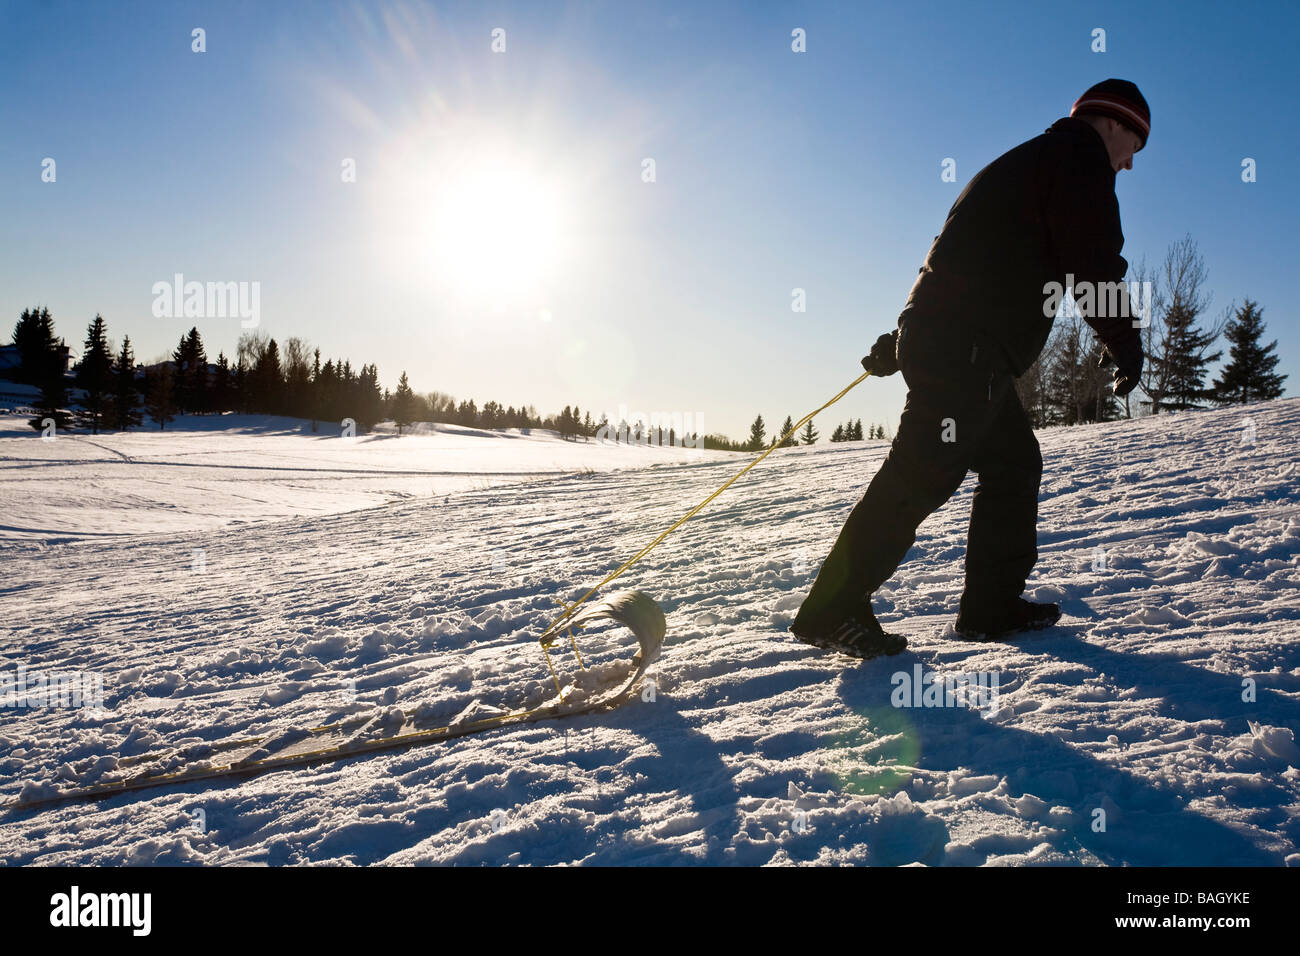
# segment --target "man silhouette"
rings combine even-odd
[[[1144,361],[1139,334],[1130,316],[1123,278],[1127,271],[1114,177],[1145,144],[1151,127],[1148,104],[1132,82],[1110,78],[1092,87],[1042,134],[1010,150],[977,173],[955,201],[919,272],[894,332],[882,335],[861,364],[877,376],[902,371],[909,392],[890,452],[846,522],[789,630],[804,642],[861,657],[896,653],[907,645],[904,637],[885,633],[873,614],[870,595],[894,573],[914,541],[918,525],[952,496],[972,468],[978,475],[968,533],[965,585],[955,629],[966,640],[988,640],[1054,624],[1061,614],[1057,605],[1030,602],[1020,596],[1036,558],[1037,499],[1042,465],[1038,444],[1012,382],[1033,363],[1047,341],[1055,315],[1047,289],[1073,285],[1084,316],[1105,346],[1102,362],[1115,361],[1114,394],[1124,396],[1136,385]],[[1105,303],[1107,287],[1122,298],[1116,315],[1089,314],[1077,293],[1090,284],[1099,291],[1093,302]]]

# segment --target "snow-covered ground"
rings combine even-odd
[[[452,425],[419,424],[399,438],[389,422],[365,436],[343,437],[337,424],[321,423],[315,434],[303,420],[265,416],[181,416],[165,430],[150,428],[118,434],[62,433],[45,440],[27,424],[31,416],[0,415],[0,540],[26,538],[49,543],[89,537],[120,537],[138,533],[210,530],[257,521],[339,513],[412,498],[436,499],[465,488],[482,488],[592,469],[606,470],[660,463],[728,458],[727,453],[665,445],[661,447],[563,440],[555,431],[507,429],[489,431]]]
[[[952,640],[973,479],[920,529],[914,551],[876,599],[882,623],[910,634],[911,647],[898,656],[859,663],[798,644],[785,630],[844,519],[885,454],[885,441],[777,451],[610,586],[643,588],[666,610],[670,634],[652,695],[613,712],[501,729],[441,744],[234,781],[155,790],[38,811],[0,811],[0,860],[11,863],[511,863],[1300,864],[1300,488],[1300,399],[1256,405],[1038,433],[1046,461],[1040,513],[1040,560],[1028,596],[1063,603],[1059,625],[1014,643],[974,646]],[[0,795],[112,779],[123,757],[251,733],[279,733],[393,706],[511,704],[550,680],[535,639],[555,617],[558,598],[577,598],[726,480],[748,458],[722,454],[627,468],[626,449],[567,450],[539,439],[472,437],[453,466],[430,451],[420,476],[393,439],[342,447],[307,435],[177,434],[43,444],[31,435],[0,440],[0,496],[10,537],[0,542],[4,672],[71,670],[103,679],[107,713],[56,707],[7,709],[0,727]],[[997,694],[989,707],[894,707],[904,674],[996,676]],[[558,470],[501,485],[466,476]],[[611,633],[582,636],[592,659],[610,651]]]

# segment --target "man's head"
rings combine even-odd
[[[1142,140],[1138,133],[1112,117],[1089,114],[1084,114],[1076,116],[1093,126],[1101,136],[1106,146],[1112,168],[1117,172],[1124,169],[1132,169],[1132,155],[1141,149]]]
[[[1116,79],[1108,79],[1093,86],[1074,103],[1069,115],[1088,122],[1098,131],[1106,145],[1112,167],[1117,171],[1132,168],[1131,159],[1133,154],[1144,147],[1150,132],[1150,110],[1144,98],[1132,82]]]

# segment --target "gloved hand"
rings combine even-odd
[[[1143,368],[1144,356],[1139,342],[1132,340],[1122,344],[1104,346],[1098,363],[1098,367],[1107,367],[1113,360],[1116,365],[1113,380],[1112,389],[1114,394],[1121,397],[1129,393],[1137,385]]]
[[[892,332],[881,335],[871,349],[868,355],[862,358],[861,363],[865,370],[876,376],[889,376],[899,371],[897,360],[897,328]]]

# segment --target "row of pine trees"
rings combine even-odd
[[[340,422],[350,417],[362,432],[390,418],[402,429],[416,421],[433,421],[485,428],[554,428],[567,438],[593,435],[600,425],[571,405],[558,415],[541,417],[533,406],[504,407],[491,400],[480,409],[473,399],[460,402],[443,393],[414,394],[403,371],[396,393],[381,389],[374,363],[355,370],[349,360],[321,359],[320,349],[311,350],[300,338],[288,338],[283,348],[263,331],[245,332],[239,339],[234,362],[223,353],[211,364],[197,327],[182,335],[170,358],[143,369],[137,365],[129,337],[124,335],[120,349],[111,350],[106,323],[100,314],[89,325],[80,358],[70,378],[66,373],[66,343],[55,334],[54,320],[47,307],[24,310],[12,332],[20,363],[10,377],[40,390],[31,426],[41,431],[50,420],[60,429],[79,427],[95,433],[140,427],[146,416],[162,430],[180,414],[213,414],[226,412],[291,416],[318,421]],[[69,412],[71,388],[80,389],[79,407]]]
[[[240,337],[234,364],[223,353],[211,364],[197,327],[182,335],[170,359],[143,370],[138,369],[128,335],[115,355],[110,349],[105,320],[98,314],[87,329],[82,354],[70,381],[64,370],[65,343],[55,336],[53,318],[47,308],[24,310],[13,331],[13,341],[20,353],[20,367],[14,379],[41,389],[31,427],[40,430],[52,419],[61,430],[74,426],[96,433],[139,427],[146,416],[162,430],[179,415],[231,412],[285,415],[320,421],[354,420],[362,431],[390,418],[401,432],[415,422],[443,422],[483,428],[552,428],[565,438],[589,440],[602,433],[615,441],[700,445],[705,448],[745,451],[766,447],[761,417],[747,442],[735,442],[722,435],[678,434],[676,430],[623,421],[614,428],[603,413],[598,421],[575,405],[567,405],[556,416],[539,417],[534,406],[503,406],[491,400],[480,408],[472,398],[458,402],[442,393],[415,394],[404,371],[394,393],[380,390],[376,365],[365,365],[355,373],[350,361],[328,360],[322,364],[319,349],[310,352],[300,339],[289,338],[284,349],[265,333],[247,332]],[[831,442],[863,440],[861,419],[836,426]],[[70,386],[81,389],[80,408],[68,412]],[[801,436],[806,445],[815,442],[820,435],[809,421]],[[869,438],[885,437],[884,426],[871,425]],[[794,428],[788,416],[782,434]],[[799,444],[793,435],[783,445]]]
[[[309,365],[301,340],[290,339],[283,358],[277,342],[264,334],[248,333],[240,339],[238,359],[233,365],[222,352],[211,365],[197,327],[182,336],[170,359],[141,370],[137,365],[128,335],[116,352],[110,349],[105,320],[98,314],[88,327],[81,355],[70,380],[65,373],[66,344],[55,335],[53,318],[47,308],[24,310],[12,332],[20,363],[12,378],[40,389],[31,426],[40,431],[49,420],[59,428],[82,427],[94,433],[125,430],[141,425],[145,414],[162,429],[179,415],[233,412],[291,415],[319,420],[335,420],[349,415],[365,428],[382,419],[384,396],[380,395],[377,368],[371,364],[354,373],[349,362],[328,361],[322,367],[318,349]],[[81,391],[76,410],[68,412],[70,388]]]
[[[34,404],[36,415],[30,422],[33,428],[41,431],[50,420],[63,430],[75,424],[97,433],[102,430],[124,430],[141,424],[142,395],[137,381],[136,366],[129,338],[124,337],[121,349],[115,354],[109,348],[104,320],[98,314],[88,329],[85,350],[71,383],[66,374],[66,345],[55,336],[53,318],[47,308],[24,310],[14,329],[12,339],[19,355],[19,364],[12,374],[14,381],[39,388],[39,398]],[[70,387],[74,384],[84,392],[79,409],[71,414],[67,411]]]
[[[748,440],[742,443],[735,443],[730,450],[754,451],[763,449],[782,436],[786,436],[778,447],[791,447],[814,444],[822,435],[810,419],[799,432],[794,432],[795,424],[791,416],[787,416],[780,430],[772,434],[770,440],[766,436],[767,425],[760,414],[752,424]],[[865,440],[861,418],[838,424],[829,439],[833,443]],[[869,440],[886,439],[886,431],[883,425],[872,424],[865,437]]]

